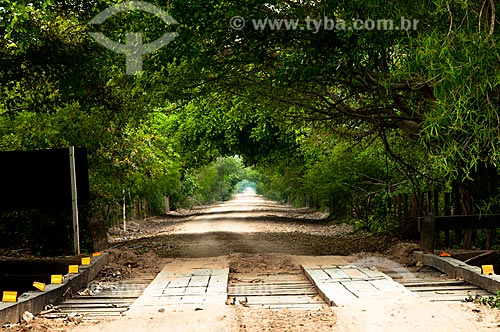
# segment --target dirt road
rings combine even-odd
[[[229,270],[238,273],[260,274],[301,273],[300,264],[346,265],[355,263],[361,266],[378,266],[385,269],[406,269],[402,264],[408,261],[412,245],[399,244],[393,239],[353,234],[350,226],[333,224],[322,221],[320,213],[304,209],[296,209],[267,201],[251,192],[246,192],[235,197],[232,201],[197,212],[195,216],[180,220],[160,219],[132,224],[128,233],[114,236],[109,271],[120,271],[123,276],[136,276],[142,273],[157,273],[165,267],[170,271],[179,271],[198,266]],[[365,300],[343,307],[329,307],[325,305],[319,310],[257,309],[238,305],[226,305],[220,301],[200,310],[193,309],[151,306],[112,321],[101,322],[96,325],[83,324],[75,327],[71,324],[40,321],[30,322],[30,328],[21,329],[37,332],[49,330],[87,332],[102,330],[110,332],[141,331],[238,331],[242,332],[269,331],[310,331],[314,332],[333,331],[345,332],[374,331],[437,332],[450,331],[500,331],[498,312],[470,303],[435,303],[417,297],[405,299],[391,298]]]
[[[268,201],[251,191],[234,196],[231,201],[206,209],[199,215],[189,218],[185,221],[172,223],[162,219],[150,222],[157,225],[137,225],[136,228],[143,231],[145,227],[153,227],[154,235],[150,232],[129,234],[124,238],[122,234],[115,239],[115,246],[121,248],[130,248],[141,251],[154,251],[162,257],[185,257],[189,258],[204,257],[212,257],[237,253],[263,254],[268,253],[281,253],[299,255],[347,255],[358,252],[383,252],[395,243],[391,238],[352,235],[352,227],[344,224],[331,224],[321,219],[324,214],[307,209],[298,209]]]
[[[256,273],[280,273],[300,270],[300,264],[358,264],[396,270],[406,268],[400,264],[410,261],[408,255],[412,246],[401,246],[391,239],[353,234],[350,226],[330,224],[321,220],[322,215],[306,209],[297,209],[267,201],[250,191],[235,196],[232,201],[210,208],[186,221],[170,223],[158,220],[160,226],[155,228],[155,235],[118,243],[120,251],[131,249],[141,252],[155,252],[166,259],[173,269],[181,268],[186,264],[211,264],[217,267],[229,266],[233,271]],[[148,324],[148,328],[161,330],[166,318],[172,323],[178,322],[178,330],[199,329],[197,324],[201,324],[206,331],[352,331],[440,331],[485,331],[500,330],[497,313],[484,307],[468,304],[433,303],[417,298],[401,300],[390,298],[362,301],[351,306],[330,308],[326,306],[320,311],[301,311],[256,309],[234,306],[206,311],[199,317],[211,317],[204,322],[193,320],[193,312],[157,315]],[[104,326],[108,331],[122,331],[130,322],[123,324]],[[381,253],[387,253],[388,249],[391,254],[380,257]],[[184,325],[186,320],[195,325]]]
[[[305,253],[304,248],[292,247],[291,242],[276,234],[286,233],[290,223],[307,228],[314,221],[303,219],[286,217],[286,208],[265,200],[257,195],[252,191],[248,191],[242,194],[236,195],[234,200],[212,208],[208,212],[174,228],[169,235],[171,239],[182,238],[183,244],[177,243],[179,257],[212,257],[234,253],[269,253],[273,252],[296,253]],[[345,230],[319,223],[318,227],[322,228],[326,234],[339,234]]]

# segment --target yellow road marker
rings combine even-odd
[[[494,271],[493,265],[483,265],[481,266],[482,270],[482,273],[486,275],[493,275],[495,274]]]
[[[102,255],[101,254],[100,252],[96,252],[92,254],[93,257],[97,257]]]
[[[37,281],[33,282],[33,286],[41,291],[45,291],[44,290],[46,286],[46,284],[41,282],[35,282]]]
[[[17,300],[17,291],[4,291],[3,293],[2,302],[16,302]]]
[[[91,263],[91,258],[89,257],[84,257],[82,258],[81,259],[81,265],[90,265]]]
[[[68,269],[68,273],[72,274],[76,274],[79,273],[79,265],[69,265]]]
[[[51,275],[51,284],[61,284],[62,282],[63,276],[61,275]]]

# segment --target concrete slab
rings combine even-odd
[[[354,266],[323,266],[319,265],[315,266],[302,266],[306,275],[311,281],[317,289],[320,295],[329,306],[343,306],[352,304],[361,299],[374,298],[401,297],[416,297],[413,293],[381,272]]]

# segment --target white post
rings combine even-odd
[[[122,207],[123,221],[123,231],[125,232],[127,231],[126,222],[126,201],[125,190],[124,188],[122,192],[123,194],[123,203]]]
[[[74,242],[74,251],[75,255],[80,255],[79,225],[78,210],[77,187],[76,178],[75,153],[75,147],[71,146],[69,149],[70,168],[71,186],[72,204],[73,220]]]
[[[165,213],[169,213],[170,211],[170,198],[169,196],[165,196]]]

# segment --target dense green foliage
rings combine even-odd
[[[149,1],[167,11],[180,23],[169,27],[152,14],[137,12],[120,13],[99,26],[87,24],[90,19],[113,3],[105,0],[84,2],[65,0],[16,1],[5,0],[0,9],[0,150],[49,148],[75,145],[89,148],[92,192],[97,207],[119,209],[123,189],[130,189],[131,198],[148,198],[159,213],[163,195],[172,196],[174,206],[228,198],[234,186],[245,178],[256,183],[259,191],[273,198],[330,209],[334,216],[349,215],[368,222],[387,219],[388,200],[397,193],[410,193],[431,189],[454,190],[455,213],[494,211],[498,205],[500,141],[498,46],[497,5],[494,1],[425,1],[391,2],[374,0],[354,1],[185,1]],[[419,21],[413,30],[272,30],[260,31],[252,27],[251,18],[321,18],[325,16],[348,22],[358,19],[393,19],[396,25],[402,17]],[[145,42],[153,41],[167,31],[176,31],[180,35],[164,48],[143,56],[144,72],[135,76],[125,76],[125,57],[99,46],[87,33],[101,31],[114,40],[123,42],[127,31],[143,31]],[[236,15],[244,17],[248,24],[240,30],[230,29],[229,20]],[[254,165],[261,175],[248,174],[243,165]],[[237,154],[241,159],[219,159]]]
[[[227,157],[225,158],[219,158],[211,163],[192,170],[186,173],[183,183],[184,187],[189,191],[181,192],[176,198],[174,203],[177,207],[197,205],[208,204],[224,200],[228,200],[245,185],[249,185],[256,176],[254,171],[250,168],[246,168],[238,157]]]

